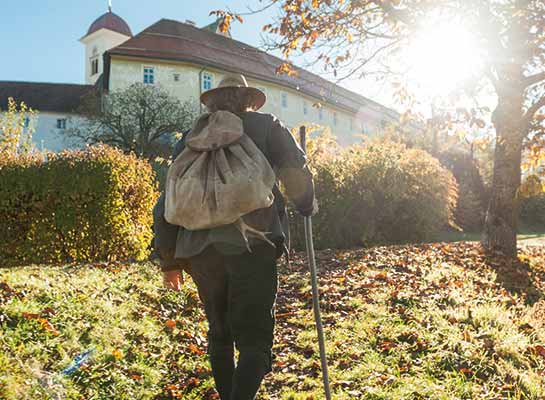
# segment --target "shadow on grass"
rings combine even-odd
[[[523,256],[517,259],[513,259],[502,255],[485,254],[485,263],[496,272],[496,281],[504,287],[509,292],[513,294],[524,295],[526,304],[532,305],[540,300],[545,298],[544,288],[536,285],[539,282],[545,282],[545,271],[536,269],[527,258],[523,252]],[[541,249],[542,256],[545,252]]]

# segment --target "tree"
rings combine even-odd
[[[482,243],[488,250],[516,256],[517,211],[517,194],[521,181],[521,162],[524,141],[538,138],[545,129],[542,113],[545,103],[545,3],[541,0],[362,0],[344,1],[322,0],[272,0],[271,4],[279,5],[281,12],[279,20],[265,26],[264,30],[276,37],[274,48],[280,49],[288,61],[279,66],[278,72],[296,73],[297,69],[289,62],[290,54],[305,53],[314,61],[322,63],[325,69],[332,71],[339,79],[372,73],[384,77],[396,73],[389,63],[420,29],[422,22],[440,18],[463,24],[474,34],[483,55],[481,66],[464,88],[465,92],[476,98],[483,89],[491,88],[497,98],[497,105],[490,118],[496,132],[493,180]],[[214,13],[229,16],[230,13],[220,11]],[[540,145],[533,145],[533,149],[540,149]]]
[[[19,106],[14,98],[8,97],[7,108],[4,112],[0,108],[0,154],[12,157],[22,154],[29,153],[32,149],[32,137],[34,130],[34,122],[37,115],[36,111],[29,107],[22,101]]]
[[[182,102],[171,95],[165,90],[157,86],[135,83],[125,89],[115,91],[103,96],[96,92],[92,92],[83,99],[77,113],[84,117],[84,122],[78,127],[67,130],[66,134],[70,137],[90,144],[103,143],[117,147],[127,152],[133,152],[142,157],[151,158],[168,155],[176,133],[189,129],[197,114],[197,107],[190,101]]]

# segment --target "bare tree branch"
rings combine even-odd
[[[526,87],[534,85],[541,82],[541,81],[545,81],[545,70],[544,72],[538,73],[525,77],[523,81],[524,87]]]
[[[532,122],[533,119],[535,115],[541,108],[545,107],[545,95],[539,99],[531,106],[528,109],[524,115],[523,118],[525,125],[529,126]]]

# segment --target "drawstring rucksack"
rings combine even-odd
[[[234,223],[242,235],[249,251],[248,233],[275,246],[266,236],[267,232],[262,232],[251,227],[243,221],[243,216],[253,211],[271,206],[274,200],[273,189],[276,179],[275,174],[267,159],[249,136],[245,134],[242,121],[237,115],[227,111],[202,114],[187,137],[184,149],[173,162],[169,168],[166,181],[165,218],[168,222],[192,230],[209,229]]]

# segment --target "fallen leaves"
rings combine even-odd
[[[115,349],[111,351],[113,352],[111,353],[114,358],[119,360],[120,359],[123,357],[123,352],[119,349]]]
[[[23,319],[30,320],[36,319],[42,328],[42,329],[50,333],[55,336],[59,336],[60,333],[47,318],[46,318],[41,315],[53,315],[56,313],[52,309],[46,308],[40,313],[36,313],[22,312]]]
[[[486,256],[477,245],[462,243],[381,247],[343,251],[318,251],[319,287],[332,384],[338,396],[357,399],[373,393],[379,398],[394,398],[393,393],[409,381],[447,387],[461,381],[477,396],[486,397],[486,392],[514,398],[524,390],[521,382],[531,377],[545,383],[544,300],[538,301],[531,308],[531,289],[541,294],[545,288],[545,251],[533,249],[522,256],[523,265],[517,264],[517,274],[529,278],[519,280],[515,293],[505,282],[509,278],[504,260]],[[82,381],[99,394],[100,388],[93,378],[108,382],[119,377],[142,390],[159,374],[162,378],[158,384],[164,391],[156,398],[217,400],[206,356],[206,328],[203,311],[195,289],[189,282],[181,293],[157,292],[148,286],[142,291],[141,280],[124,280],[119,291],[108,288],[94,297],[85,297],[90,304],[111,295],[124,303],[110,302],[109,307],[129,306],[128,316],[134,321],[144,320],[151,325],[148,332],[124,328],[125,342],[112,350],[108,341],[105,367],[98,370],[92,365],[80,369]],[[303,254],[295,253],[291,269],[280,266],[273,372],[267,376],[263,391],[272,398],[282,398],[287,386],[302,399],[321,399],[321,368],[314,324],[308,268]],[[19,293],[33,298],[28,307],[16,306],[8,313],[1,327],[31,331],[39,341],[50,344],[56,334],[74,321],[63,308],[49,300],[38,309],[31,290],[13,280],[0,278],[0,298],[18,304]],[[97,275],[102,274],[108,279],[122,279],[116,269],[95,266]],[[497,314],[483,314],[482,305],[491,305]],[[510,378],[502,367],[513,358],[517,358],[510,368]],[[97,321],[87,326],[89,330],[110,321]],[[510,341],[503,340],[501,329],[510,331]],[[446,394],[439,389],[437,396],[454,397],[452,391]],[[126,296],[132,296],[136,304],[127,304]],[[421,394],[421,398],[433,398],[433,393]],[[158,334],[165,342],[157,347]],[[516,354],[510,347],[521,346]],[[87,341],[90,334],[81,335]]]
[[[544,360],[545,358],[545,346],[541,345],[536,345],[528,348],[528,350],[531,354],[542,357]]]

